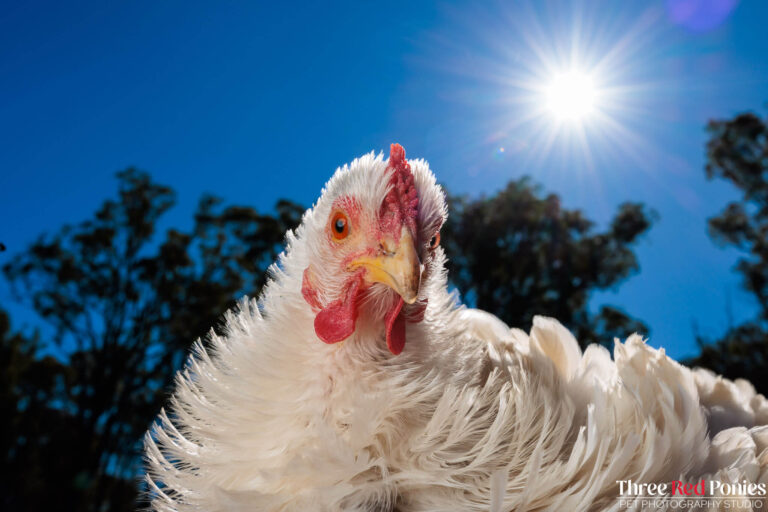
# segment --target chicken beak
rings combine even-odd
[[[409,229],[403,226],[401,230],[399,241],[395,244],[390,240],[385,239],[380,241],[381,254],[375,257],[363,256],[350,262],[349,267],[352,270],[362,267],[366,269],[365,279],[372,283],[381,283],[387,285],[402,297],[405,303],[412,304],[417,300],[419,291],[421,274],[421,264],[413,237]]]

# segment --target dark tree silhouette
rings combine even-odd
[[[280,248],[286,229],[296,225],[303,210],[290,202],[277,203],[278,216],[263,216],[250,208],[232,207],[221,209],[215,197],[201,200],[192,234],[170,228],[161,240],[154,236],[157,222],[175,202],[172,189],[152,182],[148,175],[132,169],[119,173],[119,198],[106,201],[93,218],[75,226],[66,227],[53,236],[43,237],[3,267],[19,298],[29,299],[39,315],[55,329],[54,343],[66,370],[45,413],[60,416],[52,441],[57,447],[50,460],[65,457],[67,471],[55,472],[48,459],[38,459],[37,484],[62,479],[62,492],[41,494],[37,499],[50,501],[45,508],[75,510],[134,510],[135,477],[140,471],[140,439],[165,400],[167,388],[190,343],[207,332],[242,293],[257,293],[268,265]]]
[[[631,246],[651,225],[653,214],[639,204],[627,203],[622,205],[606,231],[595,232],[593,222],[584,217],[580,211],[561,208],[560,197],[553,194],[545,195],[526,178],[509,183],[505,189],[490,197],[471,200],[461,197],[451,199],[451,213],[441,240],[448,253],[451,279],[470,302],[485,310],[495,314],[512,326],[528,329],[534,315],[554,316],[574,332],[581,343],[612,343],[614,337],[624,338],[634,332],[648,335],[648,328],[641,322],[630,317],[615,307],[603,306],[596,316],[588,311],[588,301],[592,291],[614,287],[639,268]]]
[[[716,243],[737,248],[743,252],[735,267],[742,276],[745,289],[754,297],[759,307],[759,313],[753,320],[731,328],[719,341],[700,337],[701,354],[688,363],[706,367],[729,378],[745,378],[751,381],[761,393],[768,394],[768,293],[768,122],[751,113],[743,113],[732,119],[711,121],[708,127],[710,138],[707,145],[707,161],[706,172],[709,179],[725,179],[735,186],[743,196],[728,204],[722,212],[709,220],[709,233]]]
[[[10,321],[6,313],[0,310],[0,416],[4,419],[0,423],[4,476],[0,481],[0,502],[3,510],[43,510],[48,495],[56,495],[67,485],[65,477],[45,481],[44,474],[71,475],[70,457],[76,454],[67,451],[59,436],[68,431],[67,415],[61,409],[50,406],[58,398],[61,384],[68,376],[68,368],[52,356],[40,356],[37,352],[40,344],[36,338],[29,338],[11,331]]]

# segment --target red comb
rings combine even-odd
[[[385,198],[382,207],[382,217],[387,217],[387,227],[393,230],[399,230],[400,225],[406,224],[415,231],[415,222],[417,214],[418,200],[414,179],[410,166],[405,157],[405,149],[399,144],[395,143],[391,145],[389,161],[389,167],[393,171],[389,182],[391,189]]]

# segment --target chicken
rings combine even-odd
[[[529,334],[510,328],[491,314],[462,307],[448,288],[439,232],[447,214],[444,196],[425,160],[406,160],[403,148],[394,144],[388,159],[370,153],[337,170],[314,207],[306,212],[297,231],[287,233],[287,248],[270,270],[271,278],[258,301],[245,300],[225,317],[225,335],[210,334],[205,344],[197,341],[185,369],[178,374],[168,413],[163,410],[146,438],[147,480],[153,508],[159,511],[525,511],[562,510],[585,511],[628,509],[619,502],[622,484],[683,482],[767,483],[768,470],[768,402],[746,382],[731,382],[704,371],[686,369],[633,334],[625,343],[616,342],[613,361],[605,348],[592,345],[582,353],[575,338],[553,318],[537,317]],[[744,491],[721,486],[707,493],[736,495]]]

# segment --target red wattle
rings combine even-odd
[[[392,308],[388,311],[385,319],[386,327],[386,340],[388,348],[392,354],[397,355],[401,353],[405,344],[405,319],[402,310],[405,301],[399,296],[398,300]]]
[[[335,301],[331,302],[316,315],[314,322],[315,333],[324,343],[331,344],[339,342],[347,338],[353,334],[358,314],[357,301],[357,297],[360,284],[360,277],[351,281],[343,296]]]

